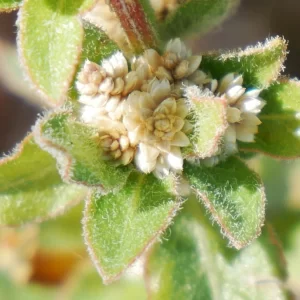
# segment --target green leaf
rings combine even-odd
[[[25,0],[21,8],[17,22],[19,26],[18,39],[19,52],[23,66],[32,84],[39,92],[43,96],[53,105],[58,105],[65,101],[66,96],[78,64],[83,40],[83,32],[81,23],[77,15],[81,10],[89,8],[94,2],[94,0],[76,0],[72,1],[56,0]]]
[[[254,299],[258,300],[271,299],[287,299],[286,292],[283,287],[284,275],[281,268],[280,262],[282,254],[267,230],[261,237],[246,248],[240,251],[226,248],[224,241],[219,239],[218,235],[209,223],[201,210],[197,207],[197,203],[191,203],[192,199],[188,200],[188,210],[184,210],[175,220],[174,224],[171,228],[171,232],[163,243],[156,246],[146,259],[146,282],[149,293],[149,298],[153,300],[188,300],[201,299],[205,300],[214,299],[238,299],[249,300]]]
[[[209,168],[186,163],[184,170],[184,174],[188,180],[194,192],[208,210],[213,220],[216,221],[221,228],[222,233],[229,239],[231,245],[238,249],[242,248],[247,245],[260,234],[264,219],[265,197],[263,185],[257,175],[252,171],[241,161],[234,157],[232,157],[214,167]]]
[[[283,68],[283,63],[286,57],[287,42],[283,38],[277,37],[269,39],[263,44],[259,43],[256,47],[248,47],[244,50],[240,49],[230,51],[226,53],[216,52],[208,53],[202,57],[202,60],[200,68],[209,73],[216,79],[220,79],[228,73],[233,72],[243,75],[244,79],[244,85],[250,87],[265,88],[278,77]]]
[[[202,34],[202,35],[210,30],[217,25],[218,25],[227,18],[230,13],[234,10],[239,2],[238,0],[191,0],[192,1],[187,1],[176,10],[168,16],[166,20],[160,25],[159,32],[162,39],[166,41],[172,38],[182,37],[192,33]]]
[[[18,148],[12,156],[3,158],[0,162],[0,225],[16,225],[31,221],[42,221],[55,216],[64,212],[67,207],[77,204],[86,194],[86,189],[73,185],[64,184],[61,180],[56,168],[55,160],[46,152],[41,150],[32,140],[32,135],[29,135]]]
[[[208,276],[203,267],[202,262],[203,258],[199,245],[201,242],[197,226],[199,226],[196,222],[180,214],[175,220],[174,224],[171,228],[171,232],[161,244],[157,244],[147,258],[146,267],[146,281],[149,293],[150,300],[176,300],[188,300],[203,299],[207,300],[212,299],[212,293]]]
[[[22,0],[0,0],[0,12],[9,12],[11,11],[19,8],[21,4]]]
[[[120,50],[114,41],[110,40],[106,33],[96,26],[85,21],[83,22],[84,30],[84,34],[83,49],[81,55],[81,61],[82,63],[87,59],[94,62],[99,63],[104,59],[111,56],[115,52]]]
[[[101,279],[95,269],[89,261],[84,261],[76,267],[71,275],[59,290],[58,299],[71,300],[97,300],[101,299],[106,300],[114,300],[118,299],[127,300],[132,300],[136,299],[141,300],[146,299],[146,293],[143,281],[139,278],[130,277],[124,278],[114,283],[107,286],[102,284]]]
[[[97,140],[97,133],[96,129],[76,121],[69,111],[51,114],[37,124],[35,131],[35,137],[42,148],[43,148],[56,158],[60,169],[60,173],[64,180],[78,183],[89,186],[96,186],[107,191],[116,191],[124,185],[129,175],[132,170],[132,166],[121,166],[117,167],[110,161],[104,160],[101,148]]]
[[[185,89],[185,94],[190,110],[189,118],[193,126],[193,131],[188,135],[191,143],[189,147],[184,148],[184,154],[185,158],[194,159],[210,157],[216,153],[219,147],[222,138],[227,127],[227,122],[226,109],[227,105],[225,100],[220,98],[215,98],[205,95],[201,95],[201,90],[194,86],[195,87],[189,87]]]
[[[247,151],[258,152],[275,157],[282,158],[296,158],[300,156],[300,86],[300,82],[296,80],[289,80],[284,78],[277,82],[272,84],[268,89],[263,91],[260,96],[262,98],[268,103],[263,109],[259,117],[262,123],[259,127],[259,131],[255,138],[255,143],[240,143],[241,150]]]
[[[169,178],[163,181],[159,180],[152,175],[141,174],[134,172],[129,178],[127,183],[118,194],[111,193],[103,196],[99,192],[95,191],[91,194],[86,204],[83,222],[85,241],[88,246],[90,254],[98,271],[106,283],[116,280],[134,260],[142,254],[160,235],[168,226],[180,206],[181,200],[178,196],[172,195],[176,184],[173,178]]]

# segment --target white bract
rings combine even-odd
[[[242,85],[243,83],[243,78],[241,75],[237,75],[230,73],[221,79],[217,91],[222,97],[226,98],[228,104],[227,111],[227,118],[229,125],[224,137],[226,154],[237,152],[237,140],[244,142],[254,142],[255,135],[258,131],[258,125],[262,123],[257,116],[265,105],[265,101],[258,97],[261,91],[258,89],[251,89],[247,91]]]

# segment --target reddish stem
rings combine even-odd
[[[138,0],[110,0],[110,5],[117,15],[135,53],[140,53],[149,48],[156,48],[156,40],[153,28],[152,27],[144,12],[144,10],[142,6]]]

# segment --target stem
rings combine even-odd
[[[149,21],[139,0],[110,0],[109,2],[111,7],[117,15],[126,34],[133,50],[136,54],[140,53],[147,49],[152,48],[157,48],[157,43],[155,33],[153,27]]]

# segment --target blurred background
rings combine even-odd
[[[81,207],[72,210],[66,217],[45,223],[39,228],[35,227],[23,228],[18,232],[9,230],[0,229],[0,271],[7,261],[18,258],[18,270],[15,275],[13,270],[11,276],[21,276],[14,281],[31,280],[45,283],[49,286],[67,280],[67,286],[63,288],[59,299],[76,299],[65,297],[68,290],[68,284],[73,280],[68,277],[76,262],[81,261],[81,266],[77,266],[75,272],[85,272],[90,284],[94,283],[90,278],[90,269],[85,266],[86,254],[81,239],[80,223]],[[241,4],[235,15],[209,34],[197,40],[191,42],[194,52],[199,52],[222,48],[229,49],[256,44],[258,41],[263,42],[266,38],[277,35],[283,36],[289,43],[289,53],[286,65],[285,73],[291,76],[300,78],[300,0],[241,0]],[[290,274],[289,285],[295,294],[300,295],[300,163],[294,162],[281,162],[259,157],[248,162],[254,169],[261,174],[265,182],[268,201],[267,210],[267,215],[281,239],[289,266],[288,270]],[[30,91],[19,70],[15,56],[16,29],[15,24],[17,12],[0,14],[0,155],[10,152],[17,142],[21,141],[34,123],[38,115],[42,110],[38,97]],[[12,295],[8,296],[3,288],[6,282],[2,280],[0,272],[0,299],[29,299],[18,295]],[[16,254],[12,257],[13,249],[17,249],[23,253],[25,263],[31,261],[30,271],[27,263],[22,264],[22,255]],[[101,298],[94,299],[123,299],[112,293]],[[38,245],[31,241],[36,240],[36,235],[40,236]],[[97,288],[100,280],[96,275]],[[60,230],[61,226],[65,228],[65,233]],[[123,291],[121,286],[119,290],[121,296]],[[41,299],[32,297],[30,299]]]

